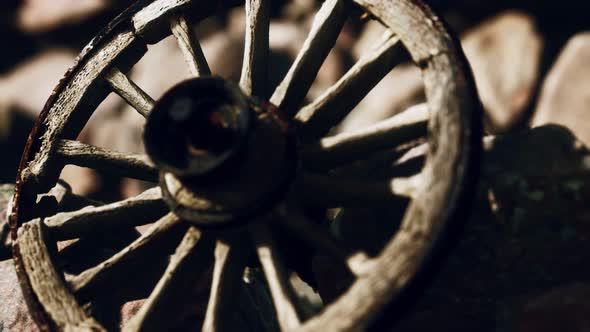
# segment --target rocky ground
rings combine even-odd
[[[576,0],[548,1],[521,0],[515,1],[431,0],[458,34],[473,71],[485,110],[486,148],[478,196],[465,226],[452,234],[438,265],[412,289],[411,299],[392,305],[374,330],[383,330],[393,324],[396,331],[452,330],[457,331],[589,331],[590,260],[590,180],[590,37],[589,4]],[[0,182],[13,183],[18,162],[26,136],[53,87],[73,61],[77,53],[96,32],[132,1],[96,0],[8,0],[0,3],[0,30],[7,46],[0,56],[0,146],[4,154],[0,169]],[[342,131],[377,122],[425,100],[419,70],[407,62],[395,68],[338,127]],[[243,44],[244,17],[241,10],[232,9],[194,27],[213,72],[232,80],[239,78]],[[112,95],[102,105],[79,138],[85,142],[126,152],[141,152],[142,119],[118,97]],[[286,5],[273,1],[274,20],[271,26],[272,81],[276,86],[303,42],[317,3],[312,0],[295,0]],[[352,18],[346,25],[333,51],[322,68],[309,96],[310,100],[337,80],[374,41],[381,31],[380,25]],[[150,48],[146,57],[133,68],[132,79],[155,99],[177,82],[189,74],[174,40],[168,39]],[[112,179],[87,169],[70,167],[62,175],[76,193],[106,200],[134,195],[143,190],[144,184],[137,181]],[[22,299],[11,260],[0,261],[0,331],[27,331],[35,329]],[[372,221],[397,211],[355,211]],[[319,279],[335,280],[343,276],[323,269]],[[5,207],[11,187],[2,187],[0,211]],[[136,309],[131,305],[125,309],[127,316]],[[0,220],[0,231],[6,226]]]

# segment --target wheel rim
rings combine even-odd
[[[463,198],[469,196],[479,152],[480,109],[469,69],[457,43],[428,8],[416,0],[354,0],[364,9],[397,34],[410,53],[415,63],[422,68],[430,111],[436,115],[429,122],[429,152],[420,187],[411,180],[389,182],[389,194],[411,194],[413,199],[402,222],[401,228],[376,258],[345,252],[330,237],[314,236],[308,240],[343,259],[357,279],[345,293],[316,316],[301,324],[289,291],[285,291],[285,271],[276,254],[276,245],[266,226],[258,223],[252,226],[251,234],[257,244],[257,252],[268,280],[281,328],[302,331],[363,329],[384,305],[399,294],[425,263],[433,246]],[[47,329],[75,326],[101,329],[99,325],[81,309],[68,289],[79,290],[96,281],[96,268],[66,285],[53,265],[44,241],[45,232],[64,235],[76,228],[60,220],[87,220],[77,215],[72,219],[62,216],[22,224],[33,217],[22,212],[32,207],[31,198],[50,189],[56,182],[60,167],[69,162],[83,166],[88,165],[88,154],[104,155],[103,164],[120,171],[133,162],[133,174],[153,180],[154,166],[143,156],[114,156],[110,151],[92,150],[73,141],[98,104],[111,90],[117,92],[141,113],[146,115],[155,102],[123,74],[146,53],[144,41],[157,42],[168,34],[174,34],[194,76],[209,75],[210,71],[199,45],[187,32],[186,22],[181,14],[199,1],[139,1],[119,17],[83,51],[76,66],[72,68],[47,102],[23,154],[11,218],[11,232],[15,240],[14,257],[27,301],[41,327]],[[302,153],[312,160],[317,144],[305,144],[325,135],[330,126],[325,118],[341,119],[344,114],[329,114],[335,105],[348,111],[356,105],[354,99],[341,102],[335,97],[354,88],[343,79],[341,84],[307,106],[299,107],[314,78],[304,77],[304,68],[317,72],[339,32],[350,5],[346,1],[326,0],[319,12],[307,42],[287,75],[269,100],[283,112],[295,117],[297,131],[304,134]],[[161,218],[155,231],[141,238],[146,241],[160,229],[179,231],[182,239],[168,268],[172,271],[192,262],[204,260],[197,249],[207,247],[215,252],[212,296],[204,324],[211,329],[219,324],[219,316],[226,304],[216,298],[228,292],[220,283],[225,280],[225,270],[235,258],[228,244],[236,238],[215,237],[194,227],[183,226],[175,215],[168,213]],[[240,85],[247,94],[264,96],[265,59],[268,45],[268,1],[245,1],[251,27],[246,34],[246,53]],[[388,130],[386,135],[369,131],[329,138],[321,153],[328,164],[310,167],[330,168],[329,161],[345,158],[350,149],[407,140],[422,129],[425,121],[418,115],[419,120],[396,119],[383,124]],[[35,252],[41,252],[47,265],[47,277],[53,278],[67,304],[49,304],[60,308],[48,308],[47,298],[39,294],[39,282],[30,272]],[[131,330],[138,329],[153,318],[150,312],[164,306],[158,296],[174,285],[184,282],[165,275],[136,317],[126,327]],[[399,47],[392,35],[376,53],[364,59],[358,69],[377,68],[380,76],[392,69],[386,65]],[[148,206],[156,214],[164,212],[157,193],[147,192],[134,200],[125,202],[126,209]],[[300,186],[320,191],[317,196],[330,196],[320,190],[335,183],[313,174],[302,180]],[[379,187],[348,183],[357,192],[383,193]],[[351,70],[349,80],[375,80]],[[291,227],[305,234],[318,230],[309,225]],[[70,93],[75,82],[85,87],[78,95]],[[37,242],[38,248],[29,248],[30,241]],[[347,201],[346,194],[332,199]],[[404,133],[392,135],[393,131]]]

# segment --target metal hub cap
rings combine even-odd
[[[165,94],[156,104],[147,121],[144,134],[145,145],[149,156],[160,170],[160,184],[169,207],[182,217],[200,225],[240,224],[268,211],[278,202],[284,189],[291,181],[296,162],[293,140],[287,125],[281,120],[273,106],[267,103],[263,104],[251,98],[246,97],[238,87],[218,77],[199,77],[180,83]]]

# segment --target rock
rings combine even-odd
[[[60,175],[60,178],[70,184],[73,193],[84,196],[88,195],[96,191],[100,186],[100,179],[95,171],[89,168],[78,167],[71,165],[66,165],[63,169]]]
[[[402,64],[393,69],[390,73],[383,78],[347,117],[343,120],[338,129],[341,132],[353,130],[370,125],[388,118],[405,110],[410,107],[425,101],[422,77],[419,69],[413,65],[409,64]]]
[[[59,81],[70,66],[73,65],[76,53],[70,50],[64,49],[51,49],[24,61],[0,79],[0,113],[6,112],[9,108],[17,108],[25,111],[32,118],[36,118],[41,111],[46,101]]]
[[[271,62],[269,76],[271,92],[283,79],[285,75],[288,71],[293,61],[299,53],[307,37],[308,32],[311,27],[312,19],[310,16],[308,19],[300,24],[295,24],[291,22],[282,20],[270,23],[269,45],[271,49]],[[343,61],[344,51],[336,45],[328,55],[320,68],[307,96],[307,102],[316,98],[326,89],[332,85],[344,74],[345,68]]]
[[[316,5],[316,1],[312,0],[295,0],[287,3],[284,7],[282,11],[282,16],[286,19],[290,21],[298,21],[310,16],[314,14],[317,8]]]
[[[20,161],[22,152],[28,137],[28,135],[34,124],[33,119],[22,110],[17,108],[9,108],[0,111],[0,151],[2,151],[2,161],[0,164],[0,183],[9,183],[15,181],[17,171]]]
[[[564,127],[549,125],[532,129],[531,131],[497,139],[492,143],[485,157],[484,180],[489,187],[489,196],[493,208],[500,221],[514,220],[515,231],[525,223],[554,218],[558,220],[576,210],[571,219],[581,223],[587,218],[586,198],[590,193],[590,187],[588,179],[590,175],[590,151]]]
[[[11,256],[10,238],[8,221],[9,205],[13,195],[14,191],[14,184],[5,184],[0,186],[0,260],[9,259]]]
[[[490,179],[510,173],[517,173],[521,176],[531,178],[567,176],[588,173],[590,164],[588,159],[590,154],[588,148],[568,128],[558,125],[544,125],[517,133],[486,137],[483,171],[486,178]]]
[[[156,100],[162,96],[165,92],[177,83],[190,77],[190,72],[181,51],[178,46],[176,40],[172,35],[156,44],[148,46],[148,51],[134,67],[131,76],[134,81],[153,98]]]
[[[120,152],[135,153],[143,153],[143,127],[146,121],[139,113],[118,96],[112,93],[91,118],[81,136],[81,140],[90,144]],[[149,46],[149,50],[143,58],[134,66],[130,76],[133,81],[157,101],[168,89],[185,79],[190,77],[189,69],[174,37],[170,36],[157,44]],[[124,184],[112,179],[94,174],[94,179],[100,179],[96,181],[77,184],[70,179],[74,192],[81,194],[100,192],[99,199],[111,199],[124,198],[142,189],[143,185],[136,180],[126,179]],[[77,172],[88,172],[88,170],[78,169]]]
[[[567,128],[552,125],[494,138],[487,138],[482,181],[472,215],[462,231],[452,231],[446,239],[447,246],[441,247],[426,270],[406,299],[412,299],[411,307],[395,320],[384,323],[395,323],[396,331],[408,331],[441,330],[494,332],[497,326],[512,326],[516,332],[544,331],[539,324],[543,323],[549,330],[584,331],[588,329],[586,312],[590,278],[590,267],[587,263],[590,251],[590,212],[584,198],[590,196],[590,150],[579,142]],[[335,299],[348,285],[351,277],[342,264],[326,256],[317,255],[312,262],[320,293],[326,302]],[[357,223],[362,218],[388,222],[393,228],[401,218],[391,213],[404,212],[401,206],[398,211],[372,209],[361,214],[344,215],[340,220],[363,227],[362,237],[370,244],[343,240],[351,248],[372,248],[384,231],[382,227],[373,227],[378,223]],[[0,264],[2,292],[16,299],[17,282],[10,272],[4,273]],[[25,312],[17,312],[15,308],[23,308],[22,299],[17,302],[0,302],[0,313],[9,312],[8,318],[27,317]],[[489,209],[488,194],[492,190],[496,199],[511,210],[499,219],[497,211]],[[123,317],[128,317],[141,303],[137,302],[124,306]],[[93,265],[84,250],[76,252],[82,263]],[[344,237],[354,235],[351,229],[340,228],[337,233]],[[388,312],[394,312],[408,304],[404,302]],[[90,242],[89,248],[96,250],[99,246]],[[203,303],[206,303],[205,287],[203,289]],[[250,309],[252,305],[243,305],[242,310]],[[242,317],[254,317],[250,311]],[[379,251],[380,247],[373,247],[373,254]],[[98,242],[108,245],[101,237]],[[18,318],[27,322],[30,318]],[[76,259],[65,259],[70,263]]]
[[[14,266],[12,260],[0,261],[0,297],[3,301],[0,301],[0,331],[38,331],[37,327],[29,313],[23,297]]]
[[[375,42],[386,32],[386,28],[379,22],[375,20],[369,20],[363,28],[361,33],[353,47],[352,54],[353,58],[357,60],[364,54],[369,50],[375,46]]]
[[[513,325],[513,331],[518,332],[549,332],[558,331],[581,332],[590,330],[590,319],[587,314],[590,310],[590,302],[587,301],[590,296],[590,284],[586,283],[576,283],[564,286],[549,290],[527,297],[524,304],[515,310],[515,317]]]
[[[36,0],[25,0],[24,3],[17,13],[17,26],[23,31],[30,33],[38,33],[57,28],[64,25],[80,22],[87,18],[104,10],[110,5],[110,1],[106,0],[56,0],[52,1]]]
[[[467,33],[462,39],[462,46],[473,70],[479,94],[485,109],[487,130],[491,133],[497,133],[506,132],[523,118],[526,108],[532,101],[539,74],[539,68],[543,47],[543,39],[536,30],[534,19],[523,12],[508,11],[482,23]]]
[[[241,68],[243,59],[244,45],[244,31],[236,28],[233,34],[229,34],[220,32],[211,36],[202,42],[203,51],[209,63],[211,69],[214,74],[230,80],[234,82],[239,82],[241,74]]]
[[[575,36],[567,43],[543,83],[540,97],[531,123],[534,127],[550,123],[560,124],[567,127],[586,144],[590,144],[590,131],[588,125],[590,118],[590,33],[583,33]]]
[[[404,311],[393,318],[386,315],[375,330],[387,330],[392,323],[397,331],[423,331],[428,330],[493,332],[494,328],[514,321],[514,300],[530,294],[541,294],[553,288],[579,281],[590,281],[590,267],[584,262],[589,259],[590,245],[590,212],[586,198],[590,196],[590,151],[565,127],[550,125],[507,135],[486,138],[480,187],[472,208],[462,205],[461,209],[472,209],[471,215],[462,228],[450,229],[443,247],[436,251],[432,262],[403,299],[388,309],[389,313]],[[350,214],[338,216],[331,226],[331,231],[350,248],[364,248],[369,254],[378,252],[386,234],[392,234],[404,211],[404,207],[392,205],[387,208],[344,210]],[[350,275],[324,256],[317,256],[314,266],[320,294],[328,300],[335,298],[346,288]],[[576,318],[560,311],[549,320],[561,322]],[[408,153],[416,159],[422,158],[412,150]],[[422,145],[414,150],[424,150]],[[416,173],[421,167],[413,168]]]

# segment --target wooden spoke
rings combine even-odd
[[[58,157],[65,164],[71,164],[83,167],[87,167],[114,174],[121,176],[154,182],[158,181],[158,172],[150,160],[146,155],[134,154],[117,152],[71,140],[60,140],[56,152]]]
[[[153,109],[155,102],[152,98],[125,75],[118,68],[114,67],[106,74],[105,78],[115,93],[116,93],[121,97],[131,106],[141,114],[142,116],[147,117],[150,111]]]
[[[213,242],[211,238],[194,227],[190,227],[183,239],[172,256],[165,272],[153,291],[135,316],[124,326],[123,331],[162,331],[170,328],[170,324],[179,320],[174,317],[182,317],[190,308],[189,302],[193,300],[195,293],[194,289],[197,282],[210,265],[213,259],[212,250]]]
[[[120,281],[128,279],[130,273],[137,273],[140,271],[135,271],[133,262],[148,262],[167,254],[164,243],[173,242],[179,233],[183,228],[178,217],[174,213],[169,213],[156,222],[149,230],[129,245],[115,255],[96,266],[83,272],[69,280],[70,286],[74,292],[86,294],[100,292],[101,287],[115,287]]]
[[[345,0],[326,0],[316,15],[310,32],[302,48],[290,69],[271,97],[271,102],[285,112],[285,114],[293,115],[304,99],[320,68],[325,59],[334,45],[339,34],[346,19],[349,6],[349,2]]]
[[[260,97],[261,98],[266,98],[266,86],[268,78],[269,31],[269,20],[270,0],[246,0],[246,20],[247,18],[245,41],[244,56],[240,81],[240,85],[246,94]]]
[[[381,151],[365,159],[348,164],[329,171],[331,175],[348,177],[369,174],[373,175],[376,171],[379,174],[391,174],[391,177],[396,176],[402,176],[408,172],[402,173],[400,167],[410,160],[405,159],[405,156],[413,149],[421,145],[426,139],[425,137],[424,140],[416,140],[400,146],[394,149]],[[413,174],[420,171],[419,167]]]
[[[203,325],[202,331],[207,332],[224,331],[228,331],[232,328],[227,324],[232,314],[233,304],[237,293],[239,293],[245,267],[243,241],[234,236],[229,241],[218,239],[215,250],[215,264],[213,274],[213,280],[206,314]]]
[[[413,198],[416,194],[420,183],[420,175],[406,178],[397,178],[386,181],[359,179],[352,179],[334,176],[311,174],[304,174],[297,182],[296,184],[300,199],[309,204],[330,207],[363,207],[387,204],[409,198]]]
[[[425,136],[429,117],[429,112],[426,104],[420,104],[390,118],[368,127],[352,132],[345,132],[334,136],[323,138],[319,143],[303,148],[302,157],[310,169],[329,169],[347,162],[364,159],[373,153],[385,149],[392,148],[396,146]]]
[[[59,180],[55,186],[46,193],[37,195],[37,203],[38,203],[46,199],[55,200],[58,204],[56,212],[66,212],[78,210],[88,206],[101,206],[105,203],[82,196],[74,194],[69,184],[63,180]]]
[[[326,230],[307,218],[301,211],[283,207],[278,209],[281,217],[280,222],[309,244],[318,250],[344,262],[352,273],[356,276],[360,276],[364,274],[368,271],[368,267],[371,262],[366,254],[362,252],[354,252],[348,248]]]
[[[211,72],[199,42],[197,41],[184,16],[180,16],[172,19],[171,25],[171,29],[178,42],[178,44],[182,52],[189,67],[190,72],[195,76],[206,76],[211,75]]]
[[[253,238],[256,244],[257,253],[268,283],[275,307],[279,324],[283,332],[297,328],[300,324],[299,314],[296,308],[297,300],[288,278],[287,272],[279,257],[280,256],[270,230],[266,225],[260,224],[254,224],[251,229]]]
[[[61,276],[55,269],[48,249],[45,245],[46,237],[44,226],[40,219],[36,219],[23,225],[18,231],[18,242],[14,249],[20,252],[20,256],[28,281],[36,296],[35,298],[43,307],[44,312],[51,318],[53,324],[57,325],[57,330],[66,331],[86,330],[91,331],[107,331],[87,314],[67,288]]]
[[[42,113],[42,118],[47,130],[43,130],[43,137],[38,140],[39,148],[29,149],[35,153],[22,176],[21,183],[33,186],[36,192],[48,191],[55,184],[56,178],[54,153],[61,138],[73,139],[77,137],[91,115],[91,110],[95,109],[104,99],[109,92],[108,89],[97,89],[93,82],[101,80],[114,62],[127,56],[141,56],[146,50],[145,44],[139,43],[133,31],[125,31],[111,38],[108,43],[90,52],[84,52],[76,69],[68,73],[57,91],[61,91],[54,98],[52,97]]]
[[[403,46],[397,37],[388,32],[382,45],[375,51],[362,57],[338,82],[310,104],[301,109],[296,116],[305,140],[310,141],[326,134],[331,127],[339,123],[377,84],[401,60],[403,54]]]
[[[76,211],[59,213],[51,217],[45,218],[44,223],[49,229],[53,238],[60,240],[77,238],[97,232],[120,229],[147,224],[164,215],[167,210],[167,207],[163,200],[160,188],[156,187],[148,190],[140,195],[129,199],[114,203],[97,207],[91,206]]]

